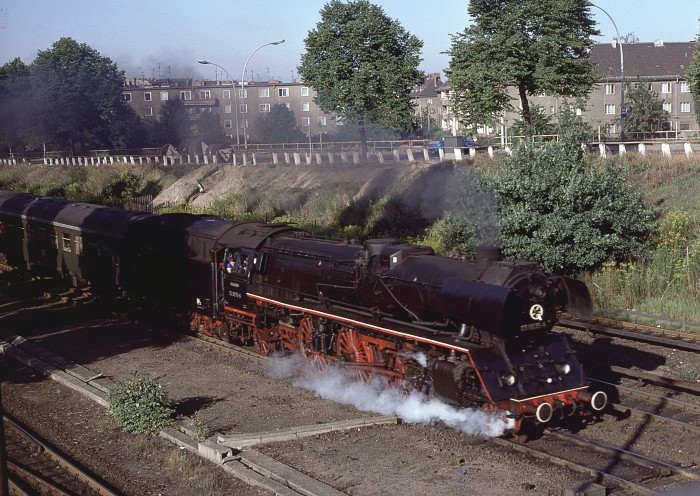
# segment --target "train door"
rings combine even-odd
[[[237,249],[239,250],[226,249],[224,255],[224,261],[221,280],[223,289],[222,293],[224,305],[231,307],[241,308],[245,309],[248,305],[247,296],[246,297],[253,252],[247,249]]]

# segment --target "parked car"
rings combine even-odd
[[[427,143],[430,156],[439,156],[439,149],[443,148],[475,148],[477,144],[476,138],[469,136],[446,136],[437,141],[431,141]]]

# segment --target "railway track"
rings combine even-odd
[[[666,462],[605,443],[562,431],[547,429],[540,438],[532,440],[525,444],[520,444],[513,441],[497,438],[493,441],[501,445],[576,471],[592,475],[598,483],[623,490],[626,494],[653,495],[683,487],[700,480],[700,474]]]
[[[663,328],[655,326],[626,322],[598,317],[596,317],[591,321],[577,320],[572,318],[562,319],[557,324],[561,327],[637,341],[666,347],[695,352],[700,352],[700,333]]]
[[[54,495],[58,496],[78,494],[88,496],[115,496],[119,494],[94,475],[81,468],[57,450],[39,438],[16,420],[6,415],[2,417],[5,425],[6,447],[8,457],[9,487],[11,495]]]

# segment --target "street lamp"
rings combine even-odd
[[[621,94],[620,113],[620,134],[621,142],[624,138],[626,111],[624,105],[624,62],[622,40],[618,29],[613,19],[607,11],[589,1],[590,5],[599,9],[609,18],[612,23],[617,35],[617,40],[620,50],[620,62],[621,78],[620,76],[621,85],[620,96]]]
[[[205,60],[198,60],[197,62],[201,64],[208,65],[213,65],[219,68],[224,71],[231,81],[232,87],[232,91],[234,94],[233,98],[234,104],[235,117],[236,129],[236,141],[237,145],[240,145],[239,129],[238,118],[238,112],[235,94],[235,84],[233,79],[225,68],[215,63]]]
[[[245,62],[243,69],[241,80],[241,105],[244,112],[243,120],[244,128],[244,146],[247,150],[247,134],[245,109],[245,96],[246,92],[244,86],[245,76],[247,65],[250,59],[257,51],[266,46],[271,45],[278,45],[284,43],[285,39],[280,39],[272,42],[266,43],[256,48],[248,57]]]

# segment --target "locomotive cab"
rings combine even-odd
[[[223,306],[247,308],[247,293],[250,274],[251,263],[254,257],[252,250],[246,249],[231,249],[227,248],[224,252],[223,259],[219,264],[219,283],[221,288],[220,292]]]

